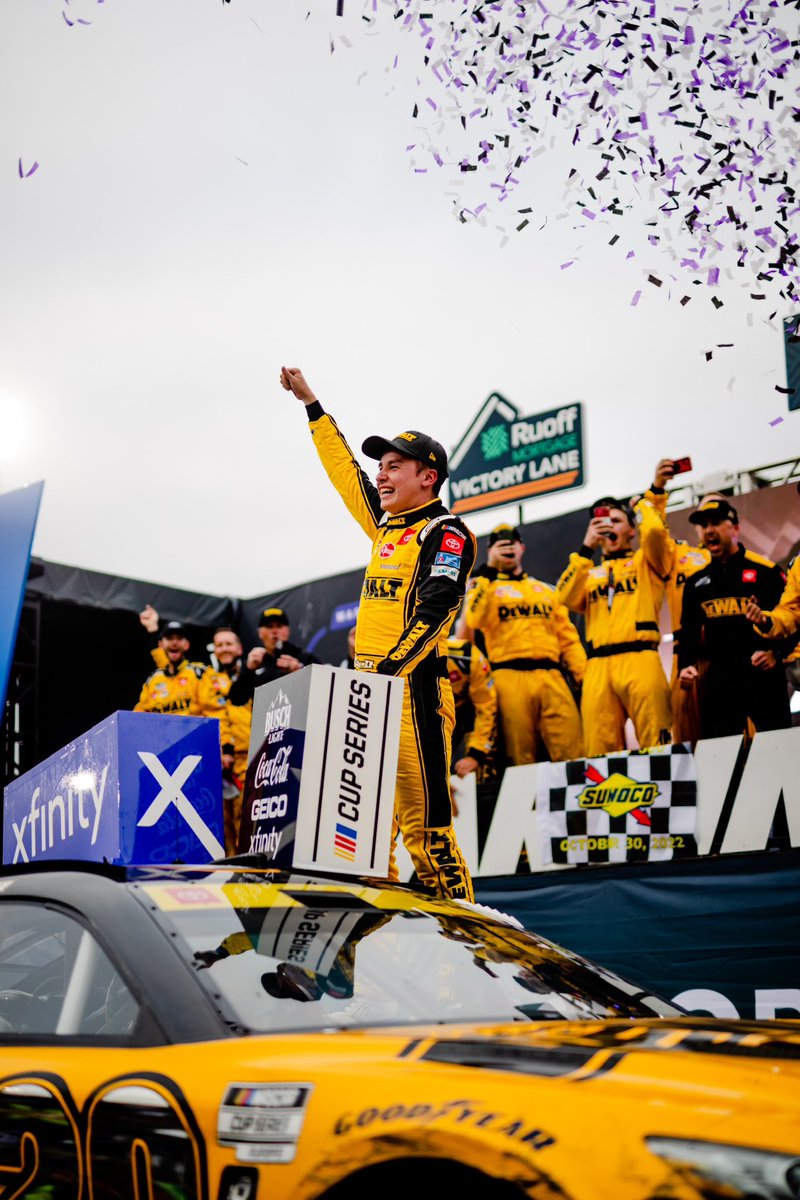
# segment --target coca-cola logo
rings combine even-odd
[[[272,759],[266,752],[261,754],[255,773],[254,786],[258,788],[265,786],[275,786],[286,782],[288,778],[289,762],[291,751],[291,746],[280,746]]]
[[[384,559],[391,557],[395,550],[395,544],[388,542],[382,545],[379,552],[379,556]]]

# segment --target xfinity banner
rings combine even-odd
[[[532,416],[521,416],[517,408],[498,393],[491,393],[467,432],[450,457],[450,506],[453,512],[460,514],[486,508],[520,502],[529,497],[579,487],[584,484],[584,467],[582,406],[576,403],[545,411]]]
[[[219,720],[118,711],[4,788],[3,863],[10,864],[69,858],[112,863],[141,863],[204,862],[224,856],[221,785],[220,731]]]
[[[383,676],[322,665],[314,665],[256,689],[239,842],[239,853],[257,853],[281,868],[328,869],[344,875],[385,876],[388,870],[398,746],[404,681]]]

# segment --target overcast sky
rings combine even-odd
[[[692,455],[696,478],[724,468],[753,468],[800,453],[800,415],[787,413],[780,319],[791,310],[755,304],[740,285],[721,280],[719,310],[703,294],[682,308],[683,280],[657,288],[646,281],[659,259],[643,257],[641,217],[627,217],[621,245],[607,245],[619,225],[579,230],[563,190],[571,146],[543,138],[544,153],[523,167],[521,186],[535,211],[526,230],[500,204],[478,224],[455,219],[453,197],[464,182],[455,168],[416,173],[416,150],[428,133],[411,114],[427,93],[421,46],[382,10],[368,27],[359,4],[345,0],[342,18],[331,0],[2,0],[0,7],[0,414],[0,491],[46,481],[34,552],[47,560],[213,593],[249,597],[363,565],[369,546],[330,488],[313,451],[302,408],[277,383],[280,364],[300,366],[355,448],[368,435],[422,427],[452,450],[491,391],[499,391],[526,415],[578,400],[586,406],[587,487],[525,504],[526,522],[583,506],[604,492],[629,493],[647,485],[658,457]],[[502,509],[470,519],[479,534],[510,513]],[[28,434],[10,459],[13,428],[20,411]]]

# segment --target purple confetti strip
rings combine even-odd
[[[634,307],[638,305],[639,300],[641,297],[641,290],[637,290],[634,294],[631,301],[631,306]]]
[[[771,427],[777,426],[779,424],[783,423],[784,419],[782,416],[780,416],[768,422]]]

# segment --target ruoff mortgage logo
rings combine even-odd
[[[495,392],[490,395],[473,420],[469,428],[450,457],[450,509],[457,514],[518,502],[524,498],[582,486],[584,482],[582,408],[577,402],[528,416],[523,414],[501,394]]]
[[[291,704],[281,689],[270,705],[265,715],[265,735],[269,743],[282,742],[285,731],[289,728],[291,721]]]
[[[603,776],[597,769],[590,765],[585,768],[586,785],[578,797],[578,804],[583,809],[602,809],[613,817],[629,813],[641,824],[649,826],[651,822],[650,815],[643,810],[651,806],[660,793],[657,785],[652,782],[640,782],[616,772],[608,777]]]

